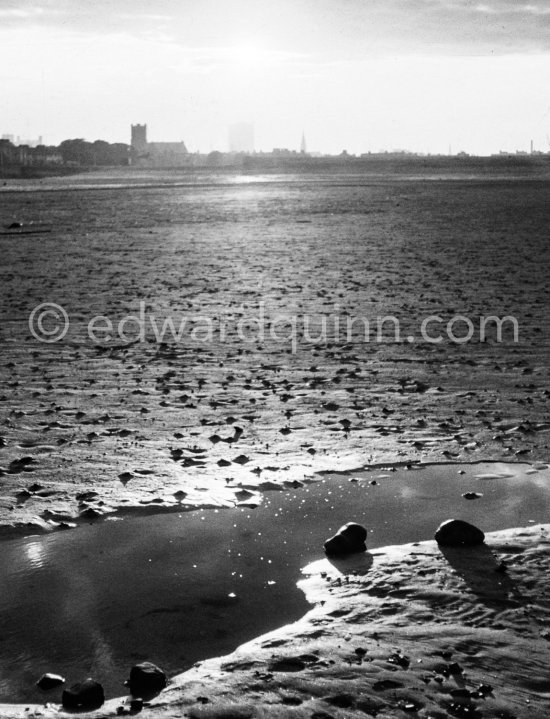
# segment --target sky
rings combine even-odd
[[[0,133],[35,139],[41,134],[48,145],[69,138],[129,143],[131,123],[147,123],[149,141],[185,141],[191,151],[227,150],[227,127],[234,122],[253,122],[257,151],[283,147],[298,149],[304,131],[308,150],[333,153],[405,149],[418,152],[445,153],[463,151],[485,155],[502,150],[528,150],[532,139],[536,150],[550,151],[550,0],[272,0],[0,0]]]

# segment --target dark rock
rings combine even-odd
[[[165,673],[157,666],[150,662],[143,662],[133,666],[130,672],[130,676],[127,684],[132,695],[136,697],[148,696],[153,694],[157,694],[165,688],[167,684],[167,679]]]
[[[41,690],[47,691],[64,683],[65,679],[59,675],[51,673],[44,673],[36,683],[36,684]]]
[[[449,674],[454,676],[459,675],[463,673],[463,669],[462,668],[457,662],[452,662],[454,663],[449,664],[448,669]]]
[[[27,489],[28,492],[34,493],[41,490],[45,488],[44,486],[38,483],[32,483]]]
[[[96,519],[102,516],[102,513],[98,510],[92,507],[89,507],[80,512],[80,517],[87,519]]]
[[[410,665],[410,659],[406,656],[399,653],[395,653],[390,656],[387,660],[390,664],[394,664],[400,666],[407,670]]]
[[[435,539],[439,544],[449,546],[473,546],[483,544],[485,537],[484,533],[479,529],[473,525],[462,520],[451,519],[442,523],[437,530],[435,534]]]
[[[104,691],[102,685],[90,678],[75,684],[63,691],[62,698],[62,704],[64,708],[76,710],[95,709],[102,705],[105,700]]]
[[[337,534],[325,541],[324,547],[326,554],[330,556],[343,555],[351,552],[352,550],[349,543],[343,535]]]
[[[139,698],[134,698],[130,703],[130,709],[132,713],[138,713],[142,711],[143,707],[143,699]]]
[[[483,496],[481,493],[473,492],[467,492],[462,495],[462,497],[468,500],[474,500],[482,497]]]
[[[344,555],[353,553],[366,551],[366,546],[367,530],[361,525],[356,523],[350,522],[340,528],[336,534],[325,542],[324,548],[327,555],[332,556]]]

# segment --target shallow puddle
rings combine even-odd
[[[349,475],[333,475],[295,490],[267,492],[261,507],[229,510],[206,510],[110,520],[51,535],[2,541],[0,561],[0,701],[58,701],[60,690],[43,694],[33,686],[42,673],[50,671],[62,674],[69,684],[90,675],[103,683],[108,696],[124,695],[123,683],[133,662],[146,659],[156,662],[171,675],[184,670],[198,660],[230,652],[241,643],[302,616],[309,607],[296,585],[302,566],[323,556],[323,542],[346,521],[358,521],[369,528],[369,548],[430,539],[441,521],[454,517],[472,521],[485,531],[550,521],[550,470],[544,466],[486,463],[471,465],[436,465],[413,469],[377,469]],[[483,496],[468,500],[461,495],[471,492]]]

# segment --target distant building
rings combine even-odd
[[[43,145],[43,138],[44,137],[40,136],[36,139],[26,139],[18,136],[16,142],[17,146],[24,146],[32,148],[38,147]]]
[[[291,150],[287,148],[273,148],[271,154],[275,156],[281,156],[285,157],[294,156],[298,155],[296,150]]]
[[[159,142],[147,143],[146,147],[145,158],[149,165],[159,167],[175,167],[188,164],[188,151],[184,141],[178,142]]]
[[[143,124],[131,125],[131,146],[134,153],[132,160],[132,164],[144,167],[176,167],[191,164],[189,154],[186,146],[183,141],[175,142],[148,142],[147,137],[147,125]]]
[[[235,153],[250,153],[254,152],[254,125],[251,123],[240,122],[229,126],[228,131],[228,137],[229,151]]]
[[[306,154],[307,152],[307,146],[306,141],[305,134],[303,131],[302,136],[300,150],[301,154]]]
[[[139,125],[141,124],[131,125],[131,146],[136,152],[141,153],[145,152],[147,149],[147,124]]]

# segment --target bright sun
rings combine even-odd
[[[235,63],[244,68],[248,68],[256,66],[264,61],[266,56],[265,50],[259,45],[251,43],[244,43],[231,47],[231,55]]]

